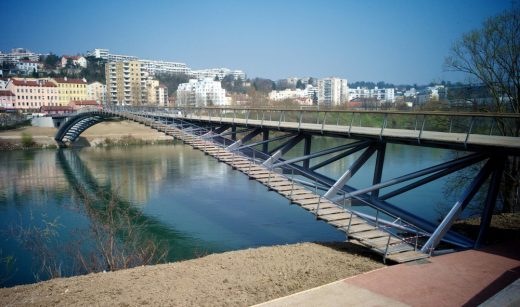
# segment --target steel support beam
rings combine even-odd
[[[377,152],[375,168],[374,170],[373,185],[379,184],[381,181],[384,163],[385,154],[386,150],[386,144],[387,143],[383,142],[377,144]],[[371,198],[374,199],[378,198],[380,189],[378,189],[371,192]]]
[[[353,148],[337,155],[330,158],[324,161],[310,167],[309,170],[314,171],[318,169],[334,162],[361,150],[367,147],[371,144],[372,144],[372,141],[360,141],[356,142],[357,145]]]
[[[305,135],[304,140],[304,150],[303,155],[306,156],[310,155],[311,151],[312,140],[312,136],[310,135]],[[309,168],[309,165],[310,159],[306,159],[304,160],[303,161],[303,167],[307,169]]]
[[[473,156],[473,158],[469,160],[462,161],[455,165],[448,167],[443,170],[424,178],[410,184],[379,197],[380,200],[385,200],[390,198],[401,194],[440,178],[460,170],[485,159],[485,156]]]
[[[376,148],[375,146],[369,146],[361,155],[333,185],[324,195],[324,197],[330,199],[337,194],[337,192],[343,188],[343,187],[348,181],[361,167],[372,155],[375,152]]]
[[[276,162],[282,155],[282,151],[280,150],[278,151],[262,163],[262,165],[270,169],[274,168],[273,167],[274,162]]]
[[[267,153],[268,153],[269,142],[267,142],[269,139],[269,130],[267,129],[263,129],[263,135],[262,133],[264,143],[262,145],[262,152]]]
[[[487,233],[495,206],[500,186],[501,179],[504,169],[507,158],[505,155],[501,157],[493,157],[494,166],[493,167],[493,172],[490,179],[488,191],[485,202],[485,206],[482,213],[479,231],[475,244],[475,248],[479,248],[483,243]]]
[[[244,145],[239,148],[240,149],[257,146],[257,145],[261,145],[275,141],[276,141],[290,137],[294,137],[296,135],[294,134],[287,134],[285,135],[284,135],[270,139],[263,141],[253,143]]]
[[[291,159],[280,162],[274,165],[274,167],[278,167],[283,165],[295,163],[302,161],[308,161],[311,159],[336,152],[348,149],[355,146],[359,143],[355,142],[357,143],[352,143],[339,146],[336,147],[323,150],[310,154],[303,156]]]
[[[298,134],[293,138],[280,145],[274,149],[270,150],[269,153],[269,154],[273,154],[274,152],[281,151],[283,155],[284,154],[286,153],[300,142],[304,137],[304,135],[302,134]]]
[[[397,184],[413,179],[426,175],[431,174],[455,165],[464,161],[470,161],[477,157],[484,157],[484,154],[478,153],[470,155],[451,161],[447,162],[434,166],[415,172],[392,179],[379,184],[374,185],[370,187],[362,189],[358,189],[357,191],[349,193],[346,198],[352,197],[363,194]]]
[[[459,199],[454,205],[421,249],[421,252],[430,253],[435,249],[442,238],[447,232],[455,221],[471,200],[489,176],[492,170],[493,163],[491,158],[484,166],[466,189]]]
[[[231,128],[231,133],[232,131],[231,136],[232,140],[236,141],[237,129],[236,125],[233,125]]]

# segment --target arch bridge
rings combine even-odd
[[[178,138],[245,173],[315,214],[319,218],[346,232],[348,238],[357,240],[387,258],[400,262],[417,259],[432,253],[442,241],[464,249],[479,246],[483,241],[495,206],[506,159],[520,156],[520,114],[420,112],[307,110],[251,108],[186,108],[112,107],[101,111],[87,111],[72,117],[57,132],[55,139],[61,146],[75,141],[84,130],[104,120],[117,117],[136,121]],[[442,221],[437,224],[392,203],[391,198],[473,165],[479,166],[479,170],[467,185]],[[386,148],[389,143],[452,149],[460,152],[460,156],[449,161],[384,181],[382,179]],[[479,190],[487,188],[477,239],[470,239],[452,231],[451,227]],[[370,186],[360,189],[349,186],[349,180],[374,156],[376,161]],[[337,180],[320,172],[321,168],[354,154],[356,158]],[[321,136],[347,139],[345,144],[311,152],[312,139]],[[286,154],[301,142],[304,149],[300,156],[287,158]]]

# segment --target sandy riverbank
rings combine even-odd
[[[143,125],[129,121],[112,121],[108,122],[103,122],[93,126],[83,132],[80,138],[79,143],[83,145],[87,145],[95,146],[102,143],[107,139],[116,140],[130,137],[136,140],[151,141],[157,141],[172,140],[172,138]],[[15,129],[0,131],[0,141],[11,145],[16,149],[16,144],[20,144],[23,133],[31,135],[34,141],[38,146],[49,147],[57,146],[54,138],[57,128],[40,127],[26,126]]]
[[[364,249],[349,243],[340,243],[329,245],[303,243],[291,245],[257,248],[211,255],[196,259],[174,263],[140,267],[113,272],[92,274],[68,278],[60,278],[36,284],[0,289],[0,306],[69,306],[73,305],[130,306],[150,305],[157,306],[244,306],[259,303],[383,267],[383,264]]]

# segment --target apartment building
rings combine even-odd
[[[230,104],[230,103],[226,96],[226,91],[221,87],[221,83],[210,78],[207,78],[202,80],[190,79],[188,83],[184,83],[180,84],[177,90],[177,105],[182,106],[195,106],[199,107],[212,106],[221,106]]]
[[[230,75],[234,76],[234,80],[246,80],[246,75],[243,71],[239,70],[233,70],[226,68],[212,68],[214,69],[191,70],[189,74],[194,78],[201,80],[206,78],[210,78],[214,80],[217,77],[221,81],[225,76]]]
[[[318,104],[332,107],[340,105],[348,101],[348,84],[347,79],[333,78],[332,76],[331,78],[318,79]]]
[[[16,63],[16,70],[18,70],[21,74],[25,75],[29,75],[33,73],[34,72],[38,72],[42,66],[42,64],[37,61],[34,61],[23,59]]]
[[[106,104],[107,101],[106,96],[107,89],[106,85],[99,82],[94,82],[87,85],[87,100],[93,100],[100,104]]]
[[[8,63],[15,64],[19,62],[20,60],[24,59],[28,59],[31,61],[38,61],[39,59],[39,55],[24,48],[13,48],[10,53],[1,53],[0,51],[0,63]]]
[[[122,62],[109,62],[105,65],[107,88],[107,100],[109,104],[128,105],[138,105],[147,104],[148,97],[147,96],[146,86],[147,74],[144,70],[139,61],[124,61]]]
[[[6,89],[15,95],[15,101],[13,105],[14,108],[27,110],[28,109],[36,109],[45,106],[58,106],[60,102],[59,97],[59,93],[57,84],[47,79],[10,79],[7,83]]]
[[[72,101],[87,100],[87,83],[86,79],[81,79],[69,78],[66,77],[62,78],[55,78],[51,80],[58,86],[59,100],[59,105],[64,106],[68,105]]]
[[[15,106],[16,100],[16,95],[9,90],[0,90],[0,108],[12,108]]]
[[[358,87],[356,88],[348,89],[349,93],[349,100],[375,99],[380,101],[391,102],[395,102],[395,88],[384,88],[384,89],[376,87],[373,89],[369,89],[366,87]]]
[[[159,86],[156,90],[156,97],[157,105],[160,106],[167,106],[169,105],[168,88],[164,85],[159,85]]]

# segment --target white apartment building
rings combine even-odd
[[[234,79],[236,80],[240,79],[242,80],[246,80],[246,75],[243,71],[239,70],[233,70],[226,68],[212,68],[214,69],[191,70],[189,74],[195,78],[201,80],[207,78],[215,79],[216,76],[220,80],[222,80],[225,76],[229,75],[233,75]]]
[[[171,62],[166,61],[148,60],[139,60],[144,70],[148,72],[152,76],[159,73],[180,74],[189,74],[190,70],[185,63]]]
[[[229,101],[226,96],[226,91],[221,87],[221,83],[210,78],[207,78],[202,80],[190,79],[188,83],[184,83],[180,84],[177,90],[177,104],[180,106],[195,106],[199,107],[212,106],[218,106],[229,105]]]
[[[61,59],[61,67],[66,67],[70,59],[71,64],[85,68],[87,67],[87,60],[82,56],[71,56],[64,55]]]
[[[107,90],[106,89],[106,85],[99,82],[94,82],[92,83],[87,85],[87,99],[90,100],[94,100],[99,104],[106,104],[107,100],[106,98],[106,94]]]
[[[20,60],[16,65],[16,69],[23,74],[26,75],[32,74],[34,72],[38,72],[39,68],[41,64],[40,63],[36,61],[26,60]]]
[[[331,78],[318,79],[318,104],[328,106],[338,106],[348,101],[348,83],[347,79],[333,78],[332,76]]]
[[[0,63],[4,63],[3,62],[15,64],[19,62],[22,59],[27,58],[31,61],[35,61],[35,62],[39,60],[39,55],[24,48],[13,48],[10,53],[1,53],[0,51]]]
[[[290,90],[292,89],[287,89],[280,91],[271,91],[269,94],[269,99],[273,101],[282,101],[288,99],[297,100],[301,104],[308,105],[312,105],[314,93],[317,95],[317,89],[309,85],[304,90],[300,89]]]
[[[366,87],[358,87],[354,89],[349,89],[349,100],[364,99],[375,99],[381,101],[391,102],[395,102],[395,88],[389,88],[381,89],[377,87],[373,89],[369,89]]]
[[[158,73],[185,74],[189,74],[190,70],[186,64],[182,63],[165,61],[155,60],[141,60],[135,56],[123,55],[111,54],[108,49],[96,49],[87,52],[87,55],[103,59],[109,62],[117,62],[138,61],[141,63],[142,69],[152,76]]]

